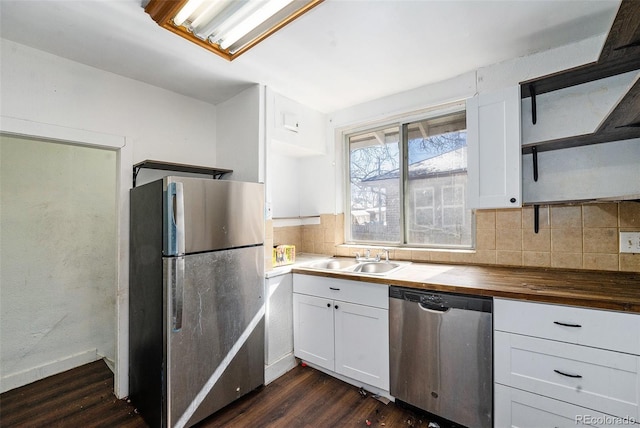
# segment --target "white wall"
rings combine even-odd
[[[0,285],[1,307],[0,390],[5,391],[74,365],[90,362],[102,356],[113,362],[115,358],[116,344],[116,151],[0,136]]]
[[[256,85],[249,88],[227,101],[217,106],[217,128],[216,141],[220,142],[217,151],[218,166],[227,169],[232,169],[234,173],[224,177],[239,181],[264,182],[264,87]]]
[[[0,81],[2,93],[0,100],[0,111],[3,116],[115,135],[125,136],[133,146],[133,164],[148,159],[200,165],[222,166],[216,164],[216,106],[162,89],[78,63],[2,39],[1,46],[2,55]]]
[[[84,136],[119,136],[126,145],[117,151],[119,173],[118,218],[119,243],[118,266],[118,333],[116,367],[116,391],[119,396],[128,395],[128,281],[128,201],[126,189],[130,186],[130,172],[133,164],[146,159],[225,167],[216,163],[216,107],[181,95],[71,61],[6,40],[1,40],[2,60],[0,66],[0,111],[2,115],[0,130],[6,130],[6,122],[21,123],[23,128],[45,130],[43,137],[52,132],[64,140],[65,136],[82,135],[84,144],[95,144]],[[50,356],[45,353],[41,357],[46,361]]]

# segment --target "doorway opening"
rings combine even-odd
[[[116,150],[50,141],[42,139],[0,134],[0,334],[3,344],[0,350],[0,375],[2,392],[86,363],[103,358],[113,368],[117,360],[118,220],[118,154]]]

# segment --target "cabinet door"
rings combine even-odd
[[[520,109],[520,95],[519,86],[514,86],[496,92],[479,94],[467,101],[468,178],[468,208],[511,208],[521,206],[521,162]]]
[[[335,371],[346,376],[389,391],[389,332],[388,311],[381,309],[367,306],[350,304],[345,302],[335,301]]]
[[[266,323],[265,363],[268,365],[275,363],[283,357],[293,352],[293,321],[292,286],[292,273],[279,276],[267,279],[267,286]]]
[[[303,360],[334,371],[334,314],[333,301],[329,299],[293,293],[293,302],[294,342],[294,355]]]

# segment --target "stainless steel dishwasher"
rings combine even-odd
[[[474,428],[492,427],[493,397],[492,342],[492,299],[488,298],[411,289],[392,286],[390,290],[389,314],[390,320],[390,392],[396,399],[461,425]]]

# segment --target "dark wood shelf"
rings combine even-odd
[[[636,80],[633,86],[601,125],[596,132],[598,134],[623,133],[628,130],[632,138],[640,137],[640,80]]]
[[[150,169],[172,171],[187,173],[191,173],[207,175],[211,175],[213,179],[220,179],[224,174],[233,172],[233,170],[210,167],[175,163],[152,160],[146,160],[133,165],[133,187],[136,187],[136,179],[140,169]]]
[[[605,120],[594,133],[569,137],[560,139],[531,143],[522,145],[522,154],[530,154],[535,146],[539,152],[562,149],[595,144],[626,140],[636,138],[640,138],[640,79],[638,79],[624,97],[616,106]]]
[[[611,63],[602,63],[596,62],[552,74],[539,78],[526,81],[520,83],[521,89],[521,98],[523,99],[531,97],[530,85],[534,86],[536,95],[540,95],[546,93],[578,85],[640,69],[640,48],[635,48],[639,51],[633,56],[630,52],[627,59],[621,58]]]
[[[623,0],[599,57],[596,62],[580,66],[527,81],[521,82],[521,99],[531,97],[530,86],[534,86],[536,95],[554,91],[631,71],[640,69],[640,3],[636,0]]]
[[[640,138],[640,132],[637,128],[621,132],[616,132],[597,134],[589,134],[564,138],[559,139],[533,143],[522,145],[522,154],[531,154],[533,146],[537,148],[538,153],[543,152],[577,147],[625,140],[633,138]]]
[[[533,97],[533,104],[536,96],[542,94],[640,69],[640,0],[623,0],[608,35],[598,60],[595,62],[520,83],[522,99]],[[594,133],[522,145],[522,154],[532,153],[533,146],[539,152],[631,139],[640,137],[640,80],[636,80],[634,84]]]

